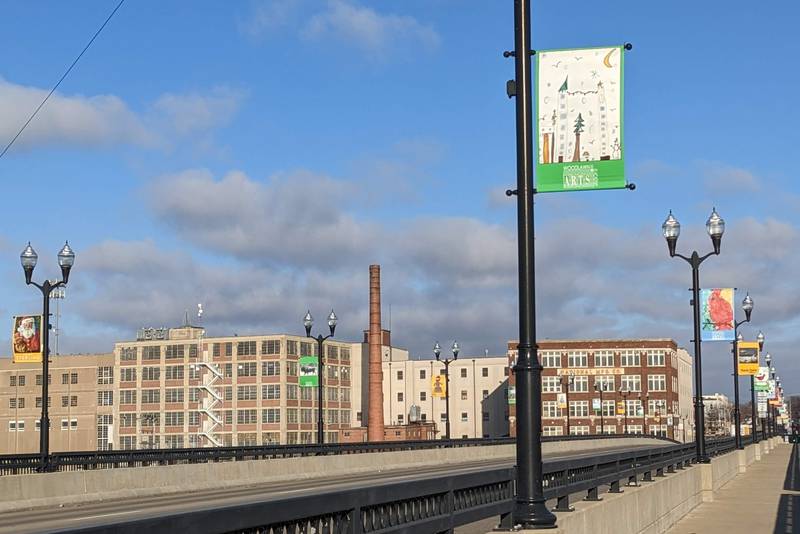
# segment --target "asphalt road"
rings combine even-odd
[[[340,490],[433,477],[437,475],[452,475],[513,466],[514,460],[498,460],[494,459],[437,466],[412,467],[407,469],[361,473],[346,476],[326,477],[199,491],[189,493],[164,495],[99,502],[87,504],[4,513],[0,519],[0,534],[19,534],[63,531],[84,527],[112,524],[118,522],[203,509],[211,504],[215,507],[256,503],[294,496],[311,495],[327,491]],[[549,455],[544,459],[553,460],[594,456],[606,452],[651,448],[652,444],[633,447],[607,447],[561,455]]]

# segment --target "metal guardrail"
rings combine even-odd
[[[514,468],[496,468],[470,473],[426,478],[410,481],[387,483],[340,491],[326,491],[235,506],[211,506],[200,511],[182,512],[77,529],[72,532],[91,533],[109,532],[162,534],[174,532],[259,534],[320,533],[380,534],[418,532],[432,533],[451,532],[453,528],[497,515],[502,527],[511,528],[511,514],[514,503],[516,473]],[[620,493],[623,485],[634,486],[685,468],[695,462],[695,444],[688,443],[579,458],[544,462],[544,491],[546,499],[557,501],[556,510],[570,510],[569,497],[585,492],[587,500],[599,500],[600,489],[607,487],[609,492]],[[734,438],[707,440],[707,453],[714,456],[735,450]]]
[[[247,446],[233,447],[163,449],[71,452],[51,453],[49,463],[51,471],[62,471],[85,470],[230,461],[235,461],[312,456],[445,448],[454,448],[514,444],[516,438],[479,438],[471,439],[431,440],[327,444]],[[38,472],[41,464],[41,457],[37,454],[0,455],[0,475],[29,474]],[[647,438],[675,443],[676,441],[663,437],[641,434],[606,434],[600,435],[543,436],[543,442],[590,440],[594,439]]]

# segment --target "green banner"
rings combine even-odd
[[[536,54],[536,137],[537,141],[536,192],[554,192],[588,190],[619,189],[627,186],[624,171],[623,115],[623,77],[624,47],[614,47],[541,51]]]
[[[319,383],[318,373],[319,365],[318,357],[314,356],[301,356],[299,359],[299,378],[298,382],[300,387],[317,387]]]

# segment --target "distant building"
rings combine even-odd
[[[727,436],[732,435],[733,423],[732,412],[733,414],[733,404],[726,395],[718,393],[703,396],[705,425],[706,435],[721,436]]]
[[[98,450],[113,448],[115,412],[117,396],[114,369],[114,354],[84,355],[52,355],[49,367],[49,390],[50,448],[52,452]],[[0,453],[7,454],[39,452],[41,405],[42,363],[12,363],[11,358],[0,358]]]
[[[538,342],[538,354],[543,367],[542,380],[542,426],[544,435],[619,433],[625,432],[654,434],[682,440],[685,429],[692,427],[692,412],[686,408],[691,402],[691,358],[670,339],[623,339],[619,340],[547,340]],[[510,380],[512,391],[510,408],[510,432],[516,436],[516,402],[515,381],[513,373]],[[508,344],[508,364],[513,367],[517,357],[517,342],[511,340]]]

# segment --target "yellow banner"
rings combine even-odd
[[[34,316],[13,316],[12,345],[13,363],[42,363],[42,357],[41,334],[42,318],[39,314]]]
[[[747,342],[743,341],[737,343],[738,375],[756,375],[759,371],[759,344],[756,342]]]
[[[617,401],[617,414],[620,415],[624,415],[625,413],[625,402],[623,401]]]
[[[447,386],[445,376],[441,374],[431,376],[431,396],[434,397],[445,398]]]

